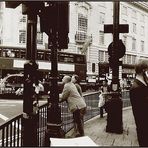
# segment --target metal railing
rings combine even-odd
[[[48,104],[47,103],[39,107],[39,128],[37,129],[38,131],[37,130],[38,136],[39,141],[38,142],[39,146],[44,146],[45,133],[47,126],[46,127],[47,121],[47,112]]]
[[[100,114],[100,108],[98,106],[99,98],[99,94],[98,92],[94,92],[89,94],[83,95],[85,99],[85,101],[87,105],[87,109],[86,113],[84,117],[84,121],[86,121]],[[68,112],[68,109],[66,110],[62,108],[67,107],[67,104],[64,102],[61,106],[62,114],[63,128],[66,133],[72,129],[74,125],[73,124],[73,118],[72,114]],[[123,104],[123,108],[126,107],[131,106],[130,100],[129,97],[129,91],[122,91],[122,98]]]
[[[15,147],[22,146],[22,135],[21,131],[22,132],[21,128],[22,118],[22,114],[21,114],[17,116],[12,119],[11,119],[0,126],[0,146],[5,147],[9,147],[7,146],[13,147],[11,146]]]
[[[22,114],[21,114],[9,120],[0,126],[0,147],[10,147],[14,146],[18,147],[23,146],[22,143],[22,126],[21,128],[22,122]],[[100,111],[98,106],[99,96],[98,92],[94,92],[92,93],[91,93],[84,95],[84,99],[85,99],[87,105],[87,109],[86,113],[84,117],[84,121],[86,121],[98,115],[99,115]],[[39,140],[38,145],[39,147],[44,146],[45,135],[47,119],[47,103],[39,107],[39,128],[37,129],[38,137]],[[67,132],[73,128],[73,117],[71,113],[68,110],[66,102],[64,102],[60,104],[61,108],[61,116],[63,124],[62,125],[63,130],[67,133]],[[123,91],[122,93],[123,103],[123,107],[125,107],[130,106],[129,91]]]

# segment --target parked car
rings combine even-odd
[[[23,87],[23,74],[9,74],[9,75],[3,78],[0,83],[0,93],[15,93],[15,91],[19,88]]]
[[[24,84],[23,80],[24,82],[23,77],[25,75],[21,74],[11,74],[7,76],[2,79],[0,83],[0,94],[7,95],[5,94],[10,94],[6,96],[8,96],[8,97],[16,95],[17,96],[22,96],[23,92],[23,82]],[[42,93],[43,95],[44,87],[41,83],[40,81],[39,84],[42,89],[39,91],[41,91],[41,95]]]

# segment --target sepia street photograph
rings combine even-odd
[[[31,0],[23,1],[5,0],[7,1],[0,1],[0,147],[104,147],[125,146],[148,147],[148,118],[145,116],[148,112],[148,14],[148,2],[137,0],[99,0],[85,1],[77,0],[73,1],[65,0],[41,0],[35,1]]]

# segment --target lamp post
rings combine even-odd
[[[33,85],[37,80],[38,82],[38,77],[37,72],[38,66],[35,61],[36,59],[36,43],[37,25],[37,14],[33,7],[28,6],[30,5],[25,5],[25,6],[30,13],[27,13],[28,17],[27,24],[27,46],[26,57],[27,61],[24,65],[24,83],[23,100],[24,98],[23,105],[23,118],[22,120],[23,146],[38,146],[38,136],[37,132],[38,126],[38,102],[37,98],[35,96],[35,91]]]

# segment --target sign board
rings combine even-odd
[[[120,24],[119,27],[119,33],[128,33],[129,31],[129,25],[127,24]],[[104,33],[113,33],[113,25],[111,24],[106,24],[108,25],[104,25]]]

